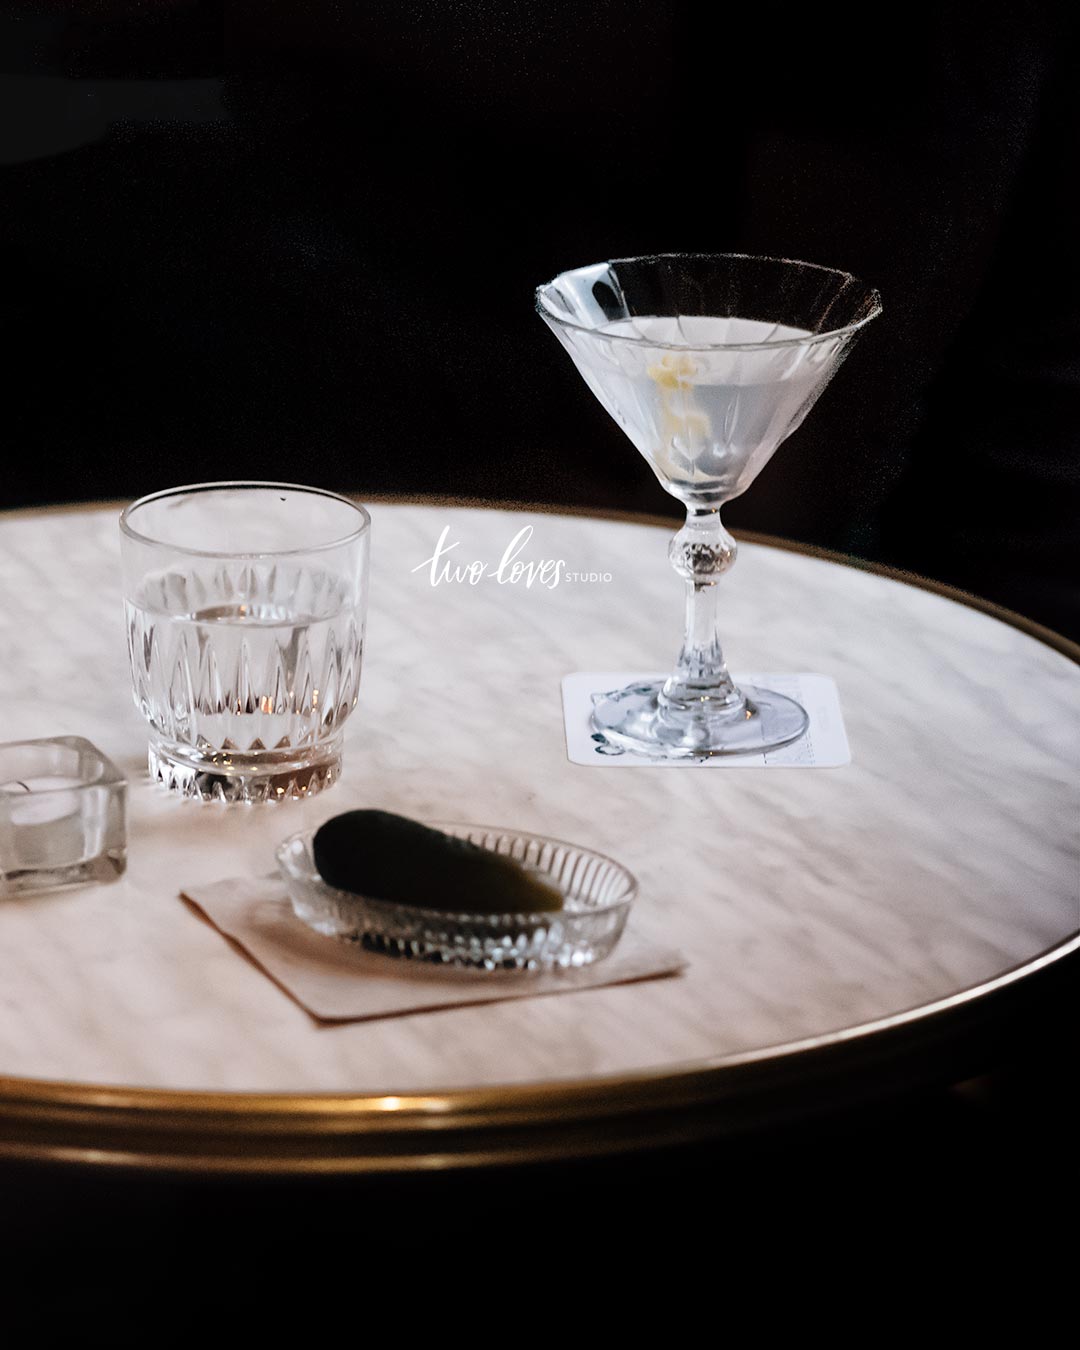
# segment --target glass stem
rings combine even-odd
[[[688,507],[686,523],[670,542],[669,558],[676,571],[686,581],[686,616],[684,640],[675,671],[665,683],[659,697],[660,704],[674,709],[727,712],[736,708],[744,701],[727,670],[717,629],[717,580],[735,563],[737,544],[721,524],[719,507],[707,508]]]

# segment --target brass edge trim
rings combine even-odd
[[[969,1005],[986,996],[1005,989],[1080,952],[1080,932],[1076,934],[984,982],[883,1017],[796,1040],[695,1061],[657,1071],[648,1070],[608,1077],[448,1090],[430,1093],[269,1093],[238,1090],[201,1091],[112,1086],[0,1076],[0,1104],[18,1105],[18,1089],[29,1088],[34,1105],[107,1107],[111,1110],[169,1109],[177,1113],[198,1115],[213,1110],[216,1127],[224,1131],[235,1128],[234,1115],[243,1123],[264,1112],[275,1126],[287,1127],[312,1112],[319,1114],[327,1130],[354,1125],[358,1116],[370,1117],[372,1132],[393,1131],[393,1122],[404,1120],[437,1129],[462,1122],[450,1119],[450,1112],[465,1112],[479,1120],[516,1121],[515,1109],[531,1110],[534,1104],[578,1104],[608,1115],[620,1112],[620,1095],[644,1086],[677,1088],[680,1101],[689,1100],[702,1075],[759,1065],[855,1042]]]
[[[754,1089],[788,1080],[793,1065],[847,1048],[866,1048],[886,1034],[968,1008],[1080,952],[1079,934],[982,984],[884,1018],[798,1041],[664,1069],[609,1078],[401,1095],[297,1094],[189,1092],[0,1078],[0,1116],[7,1138],[0,1138],[0,1157],[92,1162],[124,1167],[163,1167],[195,1171],[312,1172],[415,1170],[624,1151],[642,1143],[675,1142],[722,1131],[674,1113],[753,1101]],[[603,1136],[592,1141],[583,1132],[592,1123],[604,1122]],[[644,1115],[652,1118],[649,1130],[626,1128]],[[72,1143],[82,1129],[93,1142]]]
[[[219,1172],[326,1172],[445,1168],[567,1155],[565,1136],[543,1141],[513,1139],[491,1149],[467,1140],[445,1154],[431,1149],[441,1132],[560,1127],[651,1112],[670,1112],[722,1100],[720,1088],[741,1070],[782,1066],[958,1011],[1080,953],[1080,935],[1074,935],[991,979],[939,999],[879,1019],[794,1042],[617,1077],[424,1093],[343,1094],[203,1092],[74,1083],[0,1076],[0,1123],[29,1126],[30,1138],[0,1138],[0,1157]],[[742,531],[739,539],[878,574],[984,612],[1080,663],[1080,645],[1008,609],[944,583],[818,547]],[[364,502],[563,515],[675,529],[677,517],[552,505],[422,495],[366,494]],[[134,1131],[137,1143],[167,1145],[163,1148],[97,1148],[38,1137],[40,1132],[88,1125],[100,1130]],[[658,1132],[666,1138],[698,1137],[691,1123],[673,1128],[603,1140],[574,1139],[574,1156],[615,1152],[653,1141]],[[121,510],[123,503],[98,502],[0,513],[0,521],[47,514]],[[364,1143],[364,1154],[310,1154],[309,1147],[324,1136]],[[406,1130],[424,1137],[424,1148],[368,1154],[367,1149],[381,1138],[403,1143]],[[272,1143],[275,1135],[299,1152],[251,1154],[253,1143]],[[204,1152],[209,1135],[218,1135],[218,1146],[248,1144],[243,1154]]]
[[[1033,637],[1080,664],[1080,644],[1018,612],[950,584],[927,578],[920,574],[818,546],[754,531],[732,530],[739,541],[795,553],[880,576],[938,595],[986,614]],[[360,499],[363,504],[412,505],[434,508],[488,510],[602,520],[676,530],[680,522],[680,516],[607,508],[582,507],[571,504],[496,500],[491,498],[415,493],[365,493],[345,492],[338,495]],[[41,515],[93,513],[115,511],[118,517],[128,503],[125,498],[0,510],[0,526],[7,520],[31,519]]]
[[[1034,637],[1080,664],[1080,644],[1018,612],[953,585],[928,578],[917,573],[822,547],[755,531],[732,529],[738,541],[795,553],[876,575],[936,594],[995,618]],[[552,504],[465,497],[447,497],[434,494],[363,494],[364,503],[392,505],[411,505],[449,509],[481,509],[520,513],[563,516],[641,525],[676,531],[681,523],[681,516],[613,509],[580,507],[569,504]]]
[[[56,515],[85,514],[116,511],[117,519],[125,507],[130,503],[129,499],[105,499],[85,502],[73,502],[20,507],[0,510],[0,524],[10,520],[32,519],[44,515]]]

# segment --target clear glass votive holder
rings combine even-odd
[[[126,508],[120,520],[127,636],[135,703],[150,726],[149,765],[151,777],[184,796],[206,801],[257,802],[306,798],[332,785],[341,773],[343,725],[358,701],[367,599],[370,518],[364,508],[334,493],[300,485],[228,481],[177,488],[142,498]]]
[[[74,735],[55,738],[0,744],[0,896],[117,879],[126,868],[126,781],[115,765],[90,742]]]

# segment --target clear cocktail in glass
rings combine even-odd
[[[731,254],[667,254],[616,260],[567,271],[537,290],[537,310],[569,353],[588,386],[650,464],[664,488],[686,506],[686,523],[672,541],[668,557],[687,587],[685,638],[674,672],[667,678],[611,691],[596,701],[592,724],[616,746],[656,758],[758,753],[792,742],[805,733],[808,718],[798,702],[763,688],[736,687],[727,670],[717,629],[717,580],[735,562],[736,544],[720,522],[721,505],[745,491],[782,442],[803,421],[864,326],[881,312],[877,292],[850,274],[802,262]]]

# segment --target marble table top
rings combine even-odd
[[[120,600],[116,513],[95,511],[0,518],[0,741],[72,733],[92,739],[130,775],[129,870],[114,884],[0,902],[0,1077],[147,1088],[264,1093],[430,1094],[454,1089],[603,1079],[710,1061],[857,1027],[976,987],[1066,941],[1078,923],[1080,669],[1064,653],[985,613],[886,577],[778,548],[747,543],[722,585],[727,657],[734,670],[821,670],[837,679],[853,757],[849,767],[809,770],[595,769],[567,762],[559,682],[571,670],[659,670],[671,665],[680,637],[682,587],[665,560],[669,532],[651,525],[551,514],[375,504],[368,638],[360,703],[347,726],[344,779],[310,802],[260,807],[205,806],[173,799],[146,781],[144,728],[130,698]],[[681,978],[350,1025],[319,1027],[177,898],[180,887],[271,870],[273,846],[286,835],[361,804],[426,817],[506,825],[585,843],[622,860],[639,877],[638,930],[684,950],[691,966]],[[520,558],[565,560],[560,585],[432,582],[428,560],[445,528],[453,562],[496,565],[513,536],[531,524]]]

